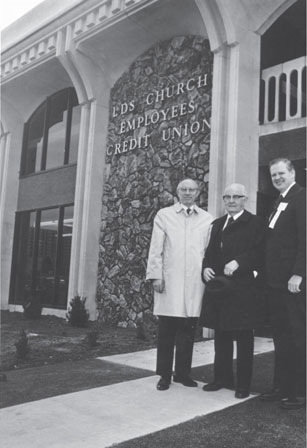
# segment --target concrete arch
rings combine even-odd
[[[195,0],[207,30],[211,48],[212,51],[215,52],[219,50],[223,44],[230,44],[235,42],[235,31],[232,23],[230,18],[227,13],[227,11],[221,4],[220,0]]]

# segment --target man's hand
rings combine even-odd
[[[300,285],[302,281],[302,276],[296,275],[292,275],[288,282],[288,290],[292,293],[298,293],[302,290],[300,290]]]
[[[213,269],[209,267],[207,268],[205,268],[203,272],[203,276],[206,282],[207,282],[215,277],[215,273]]]
[[[155,292],[160,293],[162,293],[164,291],[165,283],[163,279],[156,279],[152,281],[153,288]]]
[[[232,276],[234,272],[238,269],[239,265],[236,260],[232,260],[225,265],[224,270],[224,274],[227,276]]]

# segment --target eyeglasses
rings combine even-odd
[[[184,187],[180,188],[180,191],[184,193],[193,193],[198,189],[194,188],[187,188]]]
[[[223,198],[224,201],[238,200],[242,198],[246,198],[245,197],[244,195],[224,195]]]

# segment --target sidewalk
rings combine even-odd
[[[155,387],[158,377],[154,375],[156,350],[104,357],[96,360],[71,363],[59,371],[59,366],[47,366],[36,369],[38,376],[46,385],[46,397],[48,396],[48,381],[58,381],[60,395],[46,398],[28,393],[28,400],[38,400],[0,409],[1,446],[5,448],[46,448],[80,448],[104,448],[123,442],[125,446],[135,446],[133,439],[155,434],[179,424],[183,424],[197,417],[204,417],[233,406],[243,406],[245,401],[253,400],[259,390],[259,385],[255,383],[254,395],[245,400],[235,400],[233,391],[223,389],[215,393],[204,393],[201,389],[203,383],[209,381],[212,373],[213,351],[213,341],[206,341],[195,344],[193,360],[193,377],[199,381],[199,387],[194,389],[187,388],[179,384],[173,383],[167,392],[158,392]],[[256,338],[255,352],[256,358],[272,350],[272,341],[264,338]],[[3,385],[3,391],[7,393],[14,383],[14,375],[24,375],[27,384],[26,371],[30,368],[14,372]],[[74,377],[74,390],[70,389],[69,382]],[[155,447],[155,441],[152,445],[147,442],[144,446]],[[184,448],[188,445],[176,445]],[[263,389],[268,385],[264,384]]]

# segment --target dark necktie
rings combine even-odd
[[[189,208],[187,208],[187,214],[189,215],[191,213],[191,209]]]
[[[269,217],[269,223],[270,223],[274,216],[277,211],[279,205],[283,199],[283,197],[284,196],[280,195],[279,196],[275,202],[274,205],[273,209]]]
[[[227,222],[226,226],[225,226],[224,230],[231,225],[234,221],[233,217],[230,217]]]

